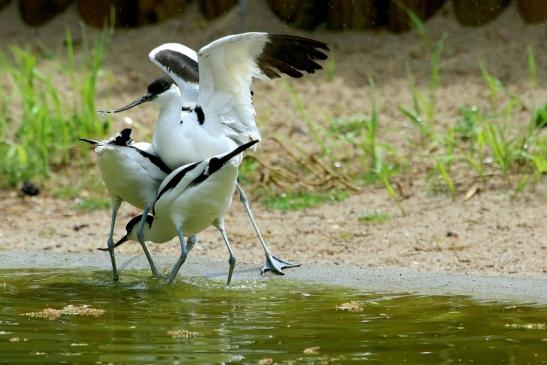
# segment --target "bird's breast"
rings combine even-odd
[[[196,123],[189,121],[183,122],[185,123],[174,126],[169,130],[165,129],[157,130],[154,136],[153,143],[155,149],[164,163],[172,169],[175,169],[186,164],[198,162],[229,151],[237,146],[233,141],[221,134],[216,135],[211,133],[204,127]]]
[[[194,186],[189,187],[174,200],[170,208],[172,217],[181,224],[185,235],[197,234],[212,224],[215,219],[223,216],[226,210],[231,203],[236,186],[237,172],[237,167],[227,166],[204,181]]]
[[[127,147],[119,148],[109,148],[104,148],[97,152],[99,169],[103,180],[107,188],[110,193],[117,196],[138,208],[143,208],[147,203],[152,201],[161,181],[147,171],[138,160],[144,158],[136,152]]]

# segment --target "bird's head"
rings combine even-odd
[[[106,111],[104,110],[97,111],[100,113],[117,113],[131,109],[141,104],[152,101],[161,107],[166,104],[170,103],[174,99],[180,99],[181,95],[178,87],[170,78],[162,77],[153,81],[148,85],[147,94],[120,108]]]
[[[128,146],[134,143],[131,137],[132,129],[130,128],[126,128],[121,131],[115,135],[108,139],[102,140],[96,140],[85,138],[80,138],[79,140],[90,144],[99,148],[106,145]]]

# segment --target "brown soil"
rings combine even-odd
[[[467,202],[461,193],[454,202],[446,196],[428,193],[422,176],[403,176],[406,215],[402,216],[383,189],[370,187],[342,202],[286,213],[266,209],[261,204],[254,204],[255,215],[274,252],[287,259],[302,263],[331,262],[370,266],[395,266],[427,271],[445,271],[492,275],[547,276],[547,185],[544,178],[533,188],[515,196],[503,183],[489,184]],[[397,109],[397,105],[410,103],[405,64],[410,64],[419,83],[425,82],[429,68],[429,61],[416,32],[398,35],[381,32],[357,33],[333,33],[321,29],[311,34],[299,34],[323,40],[330,45],[336,64],[335,80],[328,81],[323,73],[292,82],[315,119],[322,123],[335,116],[369,115],[371,107],[371,89],[368,82],[369,76],[374,77],[383,127],[379,138],[394,144],[409,156],[415,154],[408,142],[414,132]],[[447,33],[443,64],[442,86],[439,92],[439,125],[453,124],[462,105],[488,106],[487,90],[480,76],[478,60],[482,59],[491,71],[515,94],[523,98],[526,107],[512,123],[528,123],[529,109],[547,101],[547,90],[544,86],[533,90],[529,87],[526,63],[526,46],[534,45],[541,85],[547,85],[547,49],[545,45],[547,30],[545,25],[528,26],[521,22],[513,6],[493,22],[480,28],[465,28],[458,26],[448,5],[427,24],[434,38]],[[92,251],[104,245],[109,223],[110,210],[84,212],[73,210],[74,201],[51,198],[47,191],[37,198],[23,198],[13,191],[0,191],[4,216],[0,228],[0,248],[28,250],[39,254],[43,249],[64,252]],[[141,94],[150,80],[162,73],[147,61],[147,52],[159,44],[170,41],[181,42],[195,48],[223,35],[235,32],[238,18],[235,11],[214,22],[204,22],[194,4],[184,16],[156,26],[116,32],[104,76],[99,81],[101,107],[119,106]],[[274,134],[287,135],[314,150],[309,134],[295,111],[282,81],[253,84],[258,118],[265,141],[258,152],[259,156],[278,155],[278,146],[270,140]],[[72,8],[44,27],[32,30],[24,26],[16,14],[15,3],[0,13],[1,48],[10,43],[28,44],[38,49],[61,49],[65,26],[77,30],[79,22]],[[258,264],[262,259],[261,250],[240,203],[236,199],[225,221],[239,260]],[[296,33],[269,14],[263,3],[250,2],[246,29],[290,33]],[[193,254],[227,260],[227,253],[219,236],[213,228],[201,233]],[[151,105],[126,114],[146,128],[135,131],[143,139],[148,138],[157,112]],[[387,212],[392,218],[380,224],[364,223],[358,217],[375,211]],[[125,205],[119,214],[118,237],[122,234],[124,223],[139,211]],[[178,244],[174,241],[163,245],[150,245],[153,253],[166,252],[178,255]],[[61,171],[74,184],[87,180],[66,169]],[[137,253],[141,248],[135,244],[127,244],[119,249],[121,253]],[[123,127],[123,118],[115,119],[114,130]],[[463,185],[460,189],[464,193],[470,186]]]

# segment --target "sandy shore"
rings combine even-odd
[[[470,200],[465,201],[460,194],[454,202],[447,196],[428,193],[423,178],[404,176],[402,180],[407,198],[404,202],[406,215],[402,215],[383,189],[368,186],[345,201],[292,212],[269,210],[258,203],[254,204],[255,214],[267,240],[276,254],[288,260],[308,264],[320,263],[345,264],[366,267],[402,267],[414,270],[487,275],[501,275],[547,278],[547,185],[544,178],[533,188],[515,196],[504,186],[486,186]],[[312,34],[297,33],[326,41],[331,47],[336,69],[330,82],[323,73],[292,83],[319,122],[325,123],[331,118],[370,114],[371,105],[369,75],[375,78],[382,124],[380,138],[400,147],[402,152],[410,156],[415,152],[406,144],[412,132],[396,107],[410,101],[405,64],[410,64],[419,82],[424,82],[429,70],[429,61],[422,51],[419,36],[412,32],[398,36],[386,33],[333,33],[321,29]],[[434,37],[447,33],[443,64],[442,84],[438,95],[439,125],[449,125],[457,119],[459,105],[487,105],[487,93],[477,62],[482,59],[510,90],[521,97],[528,107],[546,102],[547,90],[542,86],[531,92],[527,85],[526,46],[533,45],[536,52],[540,85],[547,85],[547,50],[545,43],[547,32],[545,25],[528,26],[523,23],[513,7],[492,23],[480,28],[461,28],[447,7],[427,24]],[[73,209],[77,199],[55,199],[51,193],[52,186],[46,184],[41,195],[35,198],[23,197],[10,190],[0,190],[3,217],[0,227],[0,250],[26,249],[40,255],[46,252],[69,253],[88,253],[105,244],[110,214],[108,208],[89,212]],[[235,29],[237,18],[234,12],[210,24],[196,19],[196,3],[184,17],[157,26],[118,32],[114,37],[105,72],[99,81],[99,101],[104,108],[119,105],[140,96],[150,80],[162,74],[146,58],[148,51],[158,44],[168,41],[178,41],[197,47]],[[282,82],[255,83],[255,104],[264,140],[259,152],[263,156],[279,155],[278,146],[270,139],[276,134],[289,135],[297,142],[314,149]],[[61,48],[65,26],[77,30],[78,23],[72,8],[41,29],[31,30],[22,25],[13,2],[0,16],[0,33],[8,43],[20,43],[35,47]],[[225,221],[240,262],[256,265],[262,261],[261,249],[237,197]],[[216,231],[210,229],[202,233],[192,255],[223,260],[227,258],[224,246]],[[157,112],[153,106],[126,114],[143,127],[136,130],[138,138],[148,138]],[[273,17],[266,19],[248,19],[248,28],[280,32],[295,32]],[[164,245],[150,245],[154,255],[178,255],[178,243],[173,241]],[[377,210],[390,216],[386,222],[376,224],[360,221],[359,217]],[[140,212],[126,205],[121,211],[116,235],[121,237],[126,220]],[[85,184],[86,178],[62,169],[73,184]],[[121,254],[135,254],[141,249],[135,244],[127,244],[120,248]],[[512,123],[528,123],[529,111],[524,110]],[[123,117],[114,119],[113,131],[124,126]],[[266,11],[256,1],[254,11]]]

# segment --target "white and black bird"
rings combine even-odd
[[[146,216],[154,203],[159,186],[166,176],[172,171],[156,154],[151,144],[143,142],[134,143],[131,137],[131,129],[126,129],[109,139],[100,141],[83,138],[81,140],[94,145],[101,176],[111,197],[112,205],[112,212],[110,230],[107,241],[112,263],[113,276],[116,281],[119,277],[115,261],[113,234],[118,210],[122,202],[125,201],[136,207],[144,210],[144,216]],[[154,276],[159,276],[142,235],[145,219],[138,223],[136,232],[138,240],[141,244],[150,265],[151,270]]]
[[[194,235],[213,225],[220,231],[229,252],[229,268],[227,285],[230,285],[236,259],[227,236],[224,225],[224,215],[231,202],[236,188],[238,169],[243,157],[241,153],[259,141],[251,141],[236,148],[232,151],[206,160],[179,167],[166,177],[161,184],[153,208],[153,216],[149,215],[137,216],[130,220],[126,227],[127,234],[116,243],[116,247],[129,240],[137,240],[137,229],[139,222],[145,220],[144,235],[144,240],[159,243],[167,242],[177,235],[180,242],[181,252],[180,256],[170,273],[167,280],[171,284],[195,243]],[[187,235],[189,239],[185,242]]]
[[[178,99],[174,97],[173,88],[166,80],[152,82],[148,94],[124,107],[111,111],[118,112],[152,100],[159,104],[160,112],[152,145],[166,164],[172,168],[207,158],[231,150],[236,146],[251,140],[260,140],[260,134],[255,121],[255,112],[250,91],[253,77],[264,80],[276,78],[284,74],[297,78],[303,76],[303,72],[312,73],[322,68],[317,62],[326,59],[328,48],[325,43],[297,36],[253,32],[223,37],[200,49],[198,53],[180,44],[170,43],[162,45],[151,51],[149,55],[150,60],[162,69],[176,82],[181,95]],[[262,271],[270,270],[283,275],[282,268],[298,266],[274,256],[265,242],[256,224],[246,194],[238,183],[237,189],[266,255],[266,262]],[[162,83],[164,92],[150,93],[161,88],[151,87],[156,83]]]

